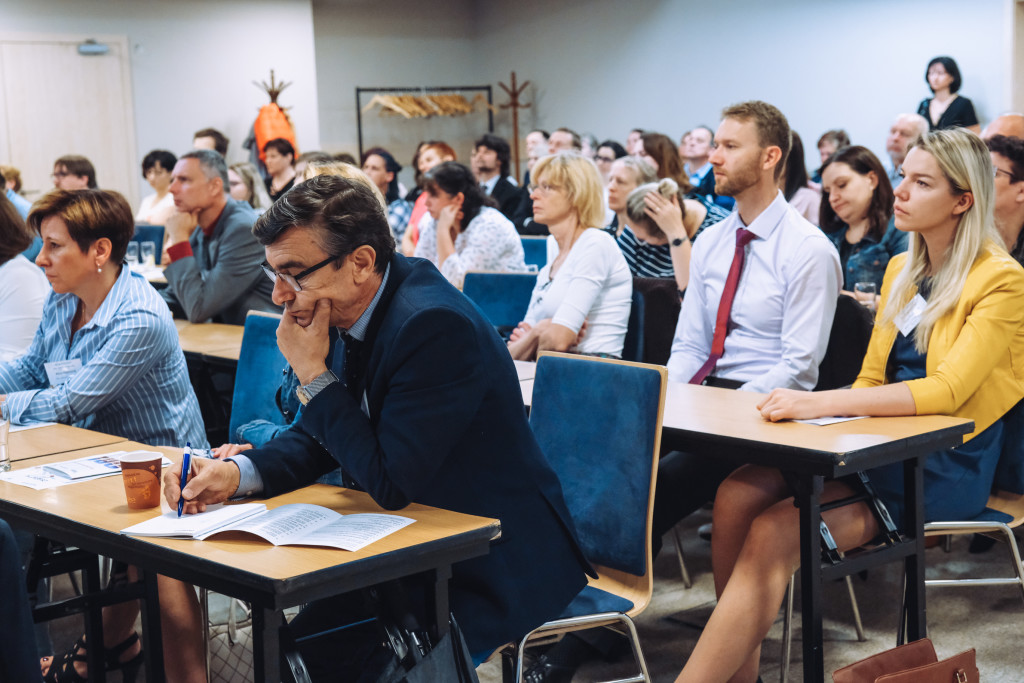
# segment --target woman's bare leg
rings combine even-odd
[[[677,683],[712,683],[716,681],[736,683],[752,683],[757,677],[761,643],[774,621],[790,578],[800,563],[798,511],[789,498],[770,507],[753,521],[719,601],[690,658],[677,679]],[[877,525],[866,504],[854,504],[826,512],[823,516],[840,549],[850,549],[866,543],[877,533]],[[851,495],[850,488],[839,482],[827,482],[821,498],[823,502]]]
[[[201,612],[194,586],[160,575],[158,581],[160,600],[162,639],[164,650],[164,667],[168,683],[206,683],[204,640],[206,636],[206,625],[202,623]]]

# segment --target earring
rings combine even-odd
[[[98,266],[97,267],[97,271],[98,273],[102,273],[102,268]]]

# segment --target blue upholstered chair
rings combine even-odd
[[[145,224],[136,224],[135,229],[135,233],[131,241],[139,243],[146,242],[154,243],[155,264],[160,264],[163,249],[164,235],[165,230],[164,226]]]
[[[544,352],[539,356],[534,384],[530,423],[542,450],[558,476],[584,552],[601,578],[591,580],[556,620],[544,624],[504,650],[507,672],[514,670],[516,682],[522,680],[524,650],[532,637],[614,625],[630,639],[639,674],[628,681],[650,681],[632,618],[647,608],[652,592],[651,551],[651,519],[667,379],[665,367]]]
[[[281,316],[251,310],[246,319],[235,380],[229,424],[229,438],[234,439],[236,431],[240,425],[259,419],[283,425],[283,419],[275,401],[277,390],[281,383],[282,375],[287,363],[277,346],[276,332]]]
[[[479,307],[492,325],[505,337],[525,316],[533,289],[537,281],[537,274],[523,273],[468,272],[465,277],[462,292]]]
[[[645,345],[644,333],[645,317],[645,300],[641,293],[634,290],[632,294],[632,302],[622,354],[623,360],[638,362],[643,362]]]
[[[543,236],[522,236],[521,238],[524,251],[524,257],[526,265],[534,265],[539,269],[544,267],[547,263],[547,238]]]

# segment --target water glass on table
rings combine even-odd
[[[870,310],[875,311],[877,303],[877,287],[875,282],[858,282],[854,284],[854,295],[856,299]]]
[[[139,247],[140,251],[140,261],[143,268],[148,269],[155,268],[155,250],[154,243],[150,242],[142,242]]]
[[[138,265],[139,257],[139,243],[135,242],[129,242],[126,249],[125,259],[131,269]]]
[[[10,423],[8,419],[0,418],[0,472],[6,472],[11,470],[11,463],[8,443],[8,439]],[[2,410],[2,402],[0,402],[0,410]]]

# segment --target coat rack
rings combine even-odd
[[[516,74],[513,70],[511,73],[511,86],[507,86],[499,81],[499,85],[509,97],[509,103],[499,105],[503,109],[512,109],[513,141],[512,147],[514,153],[515,171],[515,178],[522,178],[520,167],[520,153],[518,120],[519,116],[519,109],[523,109],[531,107],[532,103],[521,104],[519,97],[531,82],[526,81],[517,87]]]

